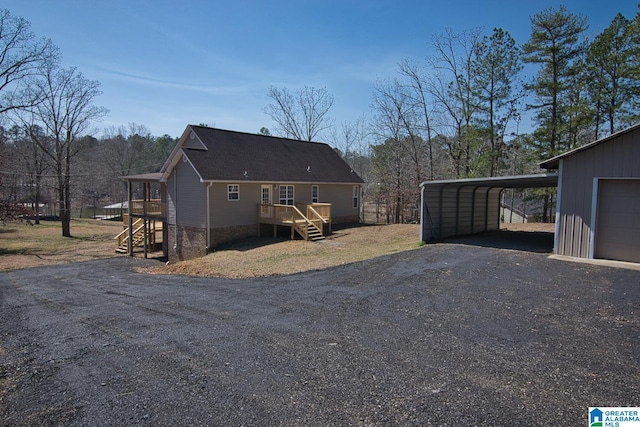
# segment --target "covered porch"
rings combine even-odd
[[[167,240],[165,187],[164,183],[160,182],[161,174],[157,173],[134,175],[122,177],[127,181],[128,189],[127,209],[123,216],[124,230],[115,237],[118,242],[117,252],[126,253],[133,256],[135,247],[142,247],[144,257],[148,258],[148,253],[158,249],[158,245],[162,246],[163,258],[168,256]]]

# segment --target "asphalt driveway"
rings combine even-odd
[[[0,273],[0,425],[422,425],[445,426],[586,425],[588,406],[640,406],[640,272],[552,260],[546,254],[458,243],[437,244],[361,263],[286,277],[234,280],[136,274],[134,268],[154,261],[124,258]]]

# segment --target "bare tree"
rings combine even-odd
[[[268,96],[275,102],[266,106],[264,110],[277,125],[277,131],[286,137],[306,141],[313,141],[322,131],[333,127],[333,122],[328,115],[329,111],[333,104],[334,98],[326,88],[317,88],[305,86],[292,95],[287,88],[278,89],[272,85],[269,89]]]
[[[330,138],[335,148],[340,151],[342,157],[350,166],[354,167],[354,163],[359,157],[367,156],[369,147],[368,141],[369,137],[368,123],[365,117],[361,116],[352,122],[345,121],[338,127],[333,128]]]
[[[127,183],[119,178],[128,175],[159,171],[160,165],[151,156],[154,146],[154,139],[148,127],[129,122],[128,126],[111,127],[105,130],[105,134],[100,143],[100,147],[104,156],[102,160],[109,174],[108,180],[112,188],[116,190],[114,195],[118,200],[126,196]]]
[[[20,84],[30,77],[42,74],[46,67],[57,64],[60,55],[58,48],[54,46],[50,39],[42,39],[38,40],[30,30],[30,23],[23,18],[14,16],[6,9],[0,9],[0,114],[16,109],[32,106],[37,102],[36,93],[31,93],[32,97],[25,97],[21,89]]]
[[[36,96],[42,101],[20,116],[27,122],[27,130],[36,129],[33,125],[37,124],[44,130],[43,134],[30,131],[30,138],[51,158],[57,181],[57,190],[63,236],[70,237],[71,205],[70,186],[72,161],[81,147],[78,142],[92,121],[100,119],[107,113],[107,109],[92,105],[95,98],[101,94],[99,82],[88,80],[74,68],[60,69],[49,67],[43,77],[32,81],[26,96]]]
[[[417,130],[423,134],[422,139],[427,141],[428,157],[428,180],[434,180],[435,158],[434,152],[430,106],[428,100],[429,93],[428,90],[429,84],[419,70],[418,66],[414,62],[407,60],[403,60],[399,66],[400,74],[408,79],[409,96],[415,105],[418,117],[422,116],[417,123]]]
[[[447,147],[454,165],[456,177],[470,176],[472,172],[472,159],[475,157],[473,151],[475,147],[476,137],[473,126],[473,120],[479,109],[478,105],[477,94],[473,88],[474,70],[472,65],[476,47],[480,39],[482,29],[477,29],[456,34],[451,29],[447,29],[446,33],[434,35],[432,41],[432,46],[436,54],[428,60],[436,73],[430,90],[433,97],[445,114],[452,120],[455,131],[455,138],[446,138],[450,142]]]
[[[374,162],[374,169],[378,179],[384,184],[379,187],[388,193],[388,203],[392,203],[394,214],[394,222],[398,223],[404,220],[408,202],[417,205],[419,197],[419,185],[423,178],[424,158],[427,151],[423,140],[418,133],[417,119],[419,112],[416,105],[404,86],[395,78],[390,81],[379,81],[375,86],[372,107],[376,114],[374,131],[384,144],[373,146]],[[413,219],[417,219],[415,210]]]

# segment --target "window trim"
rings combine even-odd
[[[279,204],[284,205],[294,205],[295,203],[295,187],[294,185],[286,184],[280,184],[278,190],[278,198]],[[282,189],[285,188],[285,198],[282,198]],[[290,199],[289,197],[289,188],[291,189]],[[281,203],[284,199],[285,203]],[[288,201],[292,201],[289,204]]]
[[[360,205],[360,186],[356,185],[353,186],[352,199],[352,208],[355,209],[359,209]]]
[[[240,188],[239,184],[228,184],[227,187],[227,201],[235,202],[240,200]],[[231,198],[232,194],[234,194],[238,197],[235,198]],[[233,187],[235,187],[235,191],[233,191]]]
[[[311,203],[319,203],[320,198],[319,197],[319,185],[315,184],[311,186]],[[315,198],[314,195],[314,189],[315,191]]]

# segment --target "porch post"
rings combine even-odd
[[[149,194],[149,190],[148,186],[151,184],[144,182],[143,185],[143,232],[144,258],[146,259],[148,256],[148,229],[147,210],[148,198]]]
[[[132,215],[132,181],[128,180],[128,219],[128,243],[127,241],[128,252],[130,256],[133,256],[133,244],[132,246],[133,235],[132,224],[133,226]]]

